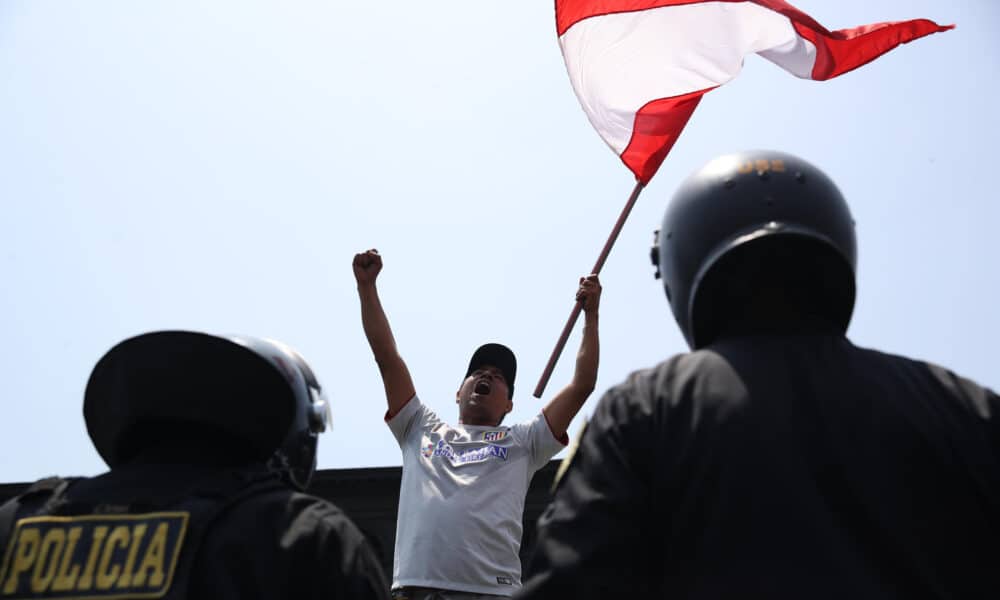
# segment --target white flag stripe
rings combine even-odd
[[[816,57],[816,46],[811,42],[801,37],[797,36],[787,43],[770,49],[758,51],[758,54],[796,76],[805,79],[811,79]]]
[[[753,3],[708,2],[661,7],[637,12],[609,14],[582,20],[569,28],[560,39],[571,82],[593,126],[616,153],[622,153],[630,142],[636,112],[652,99],[673,97],[719,86],[738,75],[746,54],[769,50],[767,58],[797,75],[809,78],[815,55],[814,46],[798,35],[787,17]]]

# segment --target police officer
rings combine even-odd
[[[1000,598],[1000,399],[995,393],[938,366],[854,346],[844,335],[854,306],[856,257],[854,223],[842,195],[826,175],[802,159],[777,152],[755,151],[718,158],[683,183],[666,212],[654,253],[673,314],[693,351],[634,374],[603,396],[539,525],[537,546],[529,563],[522,598],[764,598],[771,599]]]
[[[111,471],[93,478],[52,478],[38,482],[0,509],[0,549],[6,549],[0,568],[0,598],[388,598],[388,585],[374,553],[356,526],[333,504],[304,492],[315,469],[318,434],[330,425],[329,409],[315,376],[300,355],[278,342],[242,337],[226,338],[191,332],[165,331],[136,336],[113,347],[96,365],[86,386],[84,412],[88,434]]]

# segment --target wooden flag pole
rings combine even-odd
[[[579,315],[583,305],[581,301],[577,301],[564,327],[546,366],[533,393],[534,397],[540,398],[544,390]],[[593,274],[599,274],[605,263],[609,254],[641,192],[645,185],[642,181],[638,181],[610,234],[591,272]]]

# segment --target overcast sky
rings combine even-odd
[[[422,400],[450,420],[458,417],[453,398],[472,350],[483,341],[501,341],[516,350],[519,368],[513,420],[531,418],[543,404],[530,395],[572,306],[578,277],[590,270],[633,184],[633,177],[591,129],[570,87],[556,40],[552,0],[504,2],[178,2],[3,0],[0,4],[0,353],[0,482],[26,481],[53,474],[92,476],[105,468],[87,438],[81,410],[84,384],[95,361],[117,341],[142,332],[170,328],[273,337],[298,348],[314,366],[333,403],[335,428],[321,439],[320,468],[400,465],[399,449],[382,420],[386,400],[361,327],[351,262],[354,252],[375,246],[384,255],[381,296]],[[648,248],[668,200],[682,178],[717,154],[751,148],[772,148],[801,155],[824,169],[841,187],[856,217],[859,240],[859,299],[849,335],[855,343],[937,362],[993,388],[1000,388],[996,345],[1000,335],[996,189],[1000,5],[994,0],[798,0],[794,3],[831,29],[921,16],[959,27],[913,42],[848,75],[823,83],[798,80],[759,57],[750,57],[740,78],[706,96],[659,173],[643,193],[602,273],[601,362],[597,390],[582,412],[590,414],[601,392],[631,373],[687,349],[648,262]],[[568,382],[579,340],[577,328],[542,400]]]

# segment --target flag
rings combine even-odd
[[[756,53],[802,79],[827,80],[864,65],[901,44],[934,33],[953,28],[922,19],[874,24],[831,32],[803,12],[780,0],[556,0],[556,17],[559,40],[570,79],[582,107],[598,133],[642,183],[649,183],[704,94],[736,77],[747,54]]]

